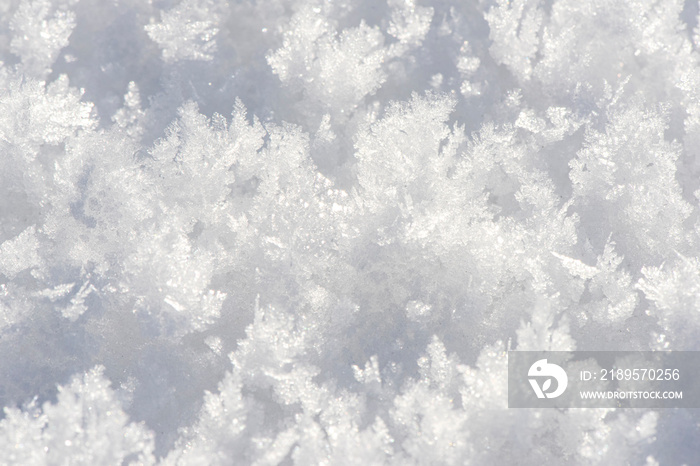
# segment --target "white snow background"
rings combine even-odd
[[[520,465],[700,464],[700,414],[695,410],[507,409],[506,350],[700,350],[700,35],[697,0],[0,0],[0,407],[0,464],[33,465],[429,464]]]

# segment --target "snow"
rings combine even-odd
[[[696,0],[343,0],[155,0],[8,0],[0,3],[0,407],[0,464],[529,464],[693,464],[700,455],[700,420],[693,410],[507,409],[507,350],[700,350],[700,48]]]

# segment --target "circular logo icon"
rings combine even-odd
[[[538,398],[557,398],[566,390],[568,383],[568,378],[566,373],[559,365],[547,362],[547,359],[541,359],[532,364],[528,372],[529,382]],[[552,386],[552,380],[556,381],[555,389]]]

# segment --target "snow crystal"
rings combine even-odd
[[[45,464],[694,464],[700,454],[698,413],[686,410],[608,409],[507,409],[507,350],[700,350],[700,31],[697,1],[605,0],[358,0],[338,2],[315,0],[119,0],[16,0],[0,2],[0,407],[0,464]]]

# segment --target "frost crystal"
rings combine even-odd
[[[20,272],[29,268],[41,265],[41,259],[37,252],[39,245],[34,227],[30,227],[14,239],[6,241],[0,245],[0,272],[9,278],[13,278]]]
[[[700,415],[688,410],[606,409],[507,409],[507,350],[697,350],[700,337],[700,31],[697,2],[634,0],[329,1],[313,0],[168,0],[158,1],[0,0],[0,407],[0,464],[165,464],[169,465],[292,464],[695,464],[700,456],[700,437]]]
[[[268,57],[268,61],[274,73],[278,75],[281,81],[297,92],[306,92],[308,98],[316,101],[329,108],[342,111],[353,110],[356,104],[368,94],[374,93],[386,79],[381,67],[387,53],[383,47],[384,37],[378,28],[372,28],[363,22],[354,28],[348,28],[339,34],[333,24],[320,14],[320,8],[303,8],[293,17],[284,35],[283,47]],[[352,70],[353,78],[347,79],[348,70]]]
[[[68,462],[84,464],[154,464],[153,449],[153,434],[141,424],[128,422],[128,416],[122,410],[104,375],[104,367],[97,366],[80,377],[75,377],[69,385],[58,388],[58,400],[56,404],[45,402],[41,410],[32,400],[23,412],[13,408],[5,408],[5,417],[0,423],[0,458],[3,464],[54,464]]]
[[[22,59],[22,71],[28,76],[43,78],[51,71],[51,67],[61,50],[68,45],[70,36],[75,26],[75,16],[73,12],[65,8],[61,3],[72,3],[59,1],[43,0],[22,0],[10,23],[13,36],[10,46],[10,51]]]
[[[159,22],[153,22],[145,27],[149,37],[161,47],[163,59],[167,62],[182,60],[212,60],[216,48],[215,37],[219,30],[216,26],[222,14],[219,10],[224,7],[219,2],[212,0],[183,0],[180,4],[168,11],[162,13]]]

